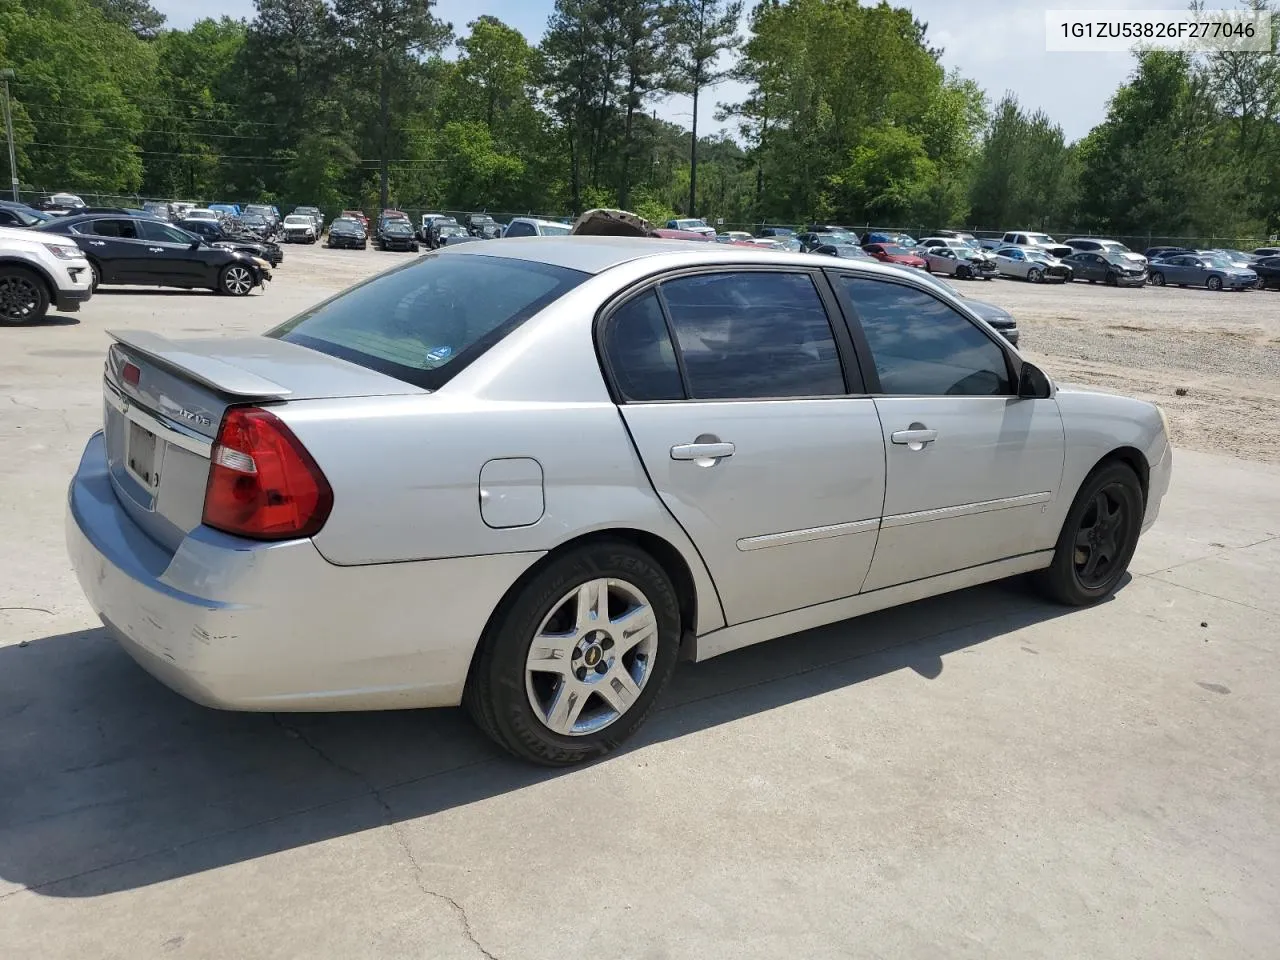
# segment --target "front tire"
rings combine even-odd
[[[1069,606],[1083,606],[1097,603],[1112,593],[1127,570],[1138,542],[1145,506],[1141,485],[1133,469],[1124,463],[1112,461],[1095,469],[1083,483],[1064,522],[1050,567],[1040,573],[1040,586],[1050,598]]]
[[[498,608],[484,634],[464,692],[464,703],[476,723],[490,738],[518,757],[547,766],[564,766],[601,756],[617,748],[640,727],[675,668],[681,633],[680,603],[668,576],[650,555],[625,542],[605,541],[575,548],[542,568]]]
[[[1031,268],[1027,274],[1027,280],[1032,283],[1040,283],[1043,278],[1043,272],[1038,268]]]
[[[1150,281],[1153,286],[1164,287],[1166,282],[1164,274],[1158,271],[1152,273],[1150,276]]]
[[[246,296],[252,289],[255,283],[252,272],[248,268],[238,264],[231,264],[223,269],[219,278],[219,290],[227,295],[239,297]]]
[[[1214,291],[1221,291],[1223,287],[1223,282],[1221,278],[1216,276],[1210,276],[1207,280],[1206,285],[1209,290]]]
[[[966,265],[962,265],[957,268],[956,275],[958,279],[967,281],[973,278],[973,272],[971,268]]]
[[[42,278],[32,271],[16,266],[2,266],[0,270],[0,325],[16,325],[41,321],[47,315],[50,304],[50,294]]]

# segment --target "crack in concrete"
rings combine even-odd
[[[1233,547],[1221,547],[1216,552],[1178,562],[1167,567],[1154,570],[1142,575],[1152,577],[1156,574],[1165,573],[1187,565],[1219,557],[1231,553],[1265,544],[1280,539],[1280,535],[1269,535],[1263,539]]]
[[[313,741],[301,730],[285,723],[278,714],[272,714],[273,719],[280,728],[297,739],[323,761],[339,771],[348,775],[364,786],[370,795],[380,806],[384,813],[385,824],[391,831],[414,873],[416,885],[423,894],[447,904],[458,919],[465,937],[486,960],[498,960],[497,956],[491,952],[478,940],[465,907],[458,901],[447,894],[431,889],[427,884],[425,872],[413,852],[407,836],[382,791],[361,773],[335,759]]]

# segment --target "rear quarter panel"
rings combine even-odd
[[[636,529],[660,537],[679,551],[692,572],[698,596],[698,633],[724,625],[716,591],[695,547],[655,493],[619,413],[603,381],[592,338],[594,316],[607,292],[617,288],[598,279],[587,282],[515,331],[433,395],[307,400],[275,408],[315,458],[334,490],[334,506],[328,522],[313,542],[330,563],[350,565],[550,550],[585,534],[612,528]],[[543,477],[544,512],[536,522],[524,526],[495,528],[485,524],[480,505],[480,473],[487,461],[512,458],[536,459]]]

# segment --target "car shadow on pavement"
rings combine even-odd
[[[129,287],[99,287],[95,292],[94,296],[120,296],[124,295],[135,296],[197,296],[201,297],[218,295],[217,291],[206,289],[195,289],[175,287]]]
[[[64,314],[50,313],[38,320],[26,321],[19,325],[24,328],[76,326],[82,322],[76,316]]]
[[[135,665],[101,629],[91,629],[0,648],[0,899],[11,885],[54,897],[91,897],[144,886],[439,812],[576,773],[530,766],[508,756],[484,738],[460,710],[275,715],[220,712],[202,708],[169,691]],[[1017,580],[980,587],[796,634],[697,664],[683,664],[647,722],[626,749],[596,763],[607,764],[636,751],[906,668],[933,682],[944,674],[945,656],[1072,611],[1042,601]]]

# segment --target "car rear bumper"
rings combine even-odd
[[[89,603],[122,647],[143,667],[179,693],[210,707],[260,711],[359,710],[457,705],[475,647],[489,617],[508,587],[543,554],[521,553],[402,563],[337,567],[324,559],[310,540],[264,543],[235,538],[200,525],[171,553],[144,533],[120,506],[108,477],[103,436],[92,436],[69,488],[66,534],[70,560]]]

